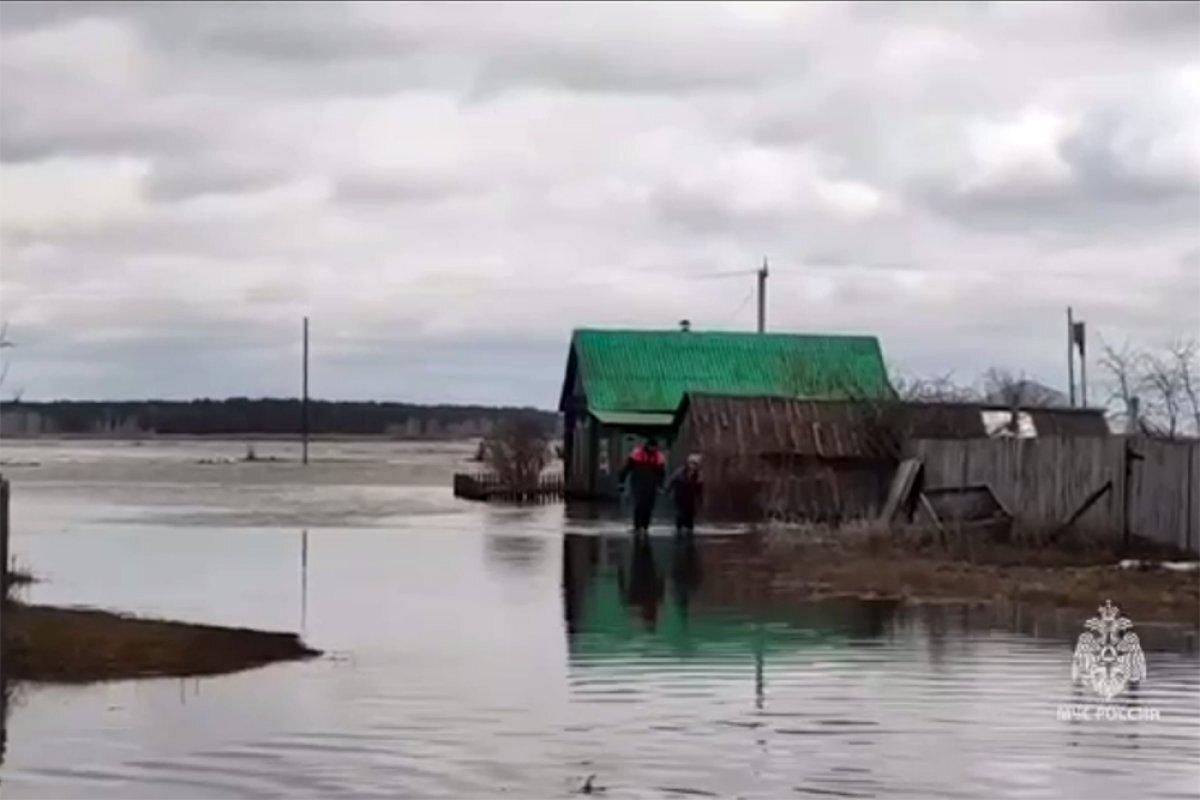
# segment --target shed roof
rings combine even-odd
[[[578,372],[590,411],[618,411],[674,413],[688,390],[746,396],[763,395],[798,397],[845,397],[850,395],[873,398],[893,396],[877,337],[866,336],[812,335],[769,333],[619,330],[586,329],[574,331],[560,406],[565,411]]]
[[[686,417],[690,424],[688,446],[710,454],[809,455],[831,458],[887,458],[891,451],[869,423],[870,412],[867,404],[834,400],[819,401],[777,397],[736,397],[690,393],[681,405],[677,415],[677,424]]]
[[[988,412],[1010,413],[992,406],[964,403],[877,403],[854,400],[820,400],[774,397],[746,397],[688,393],[676,413],[675,426],[690,419],[690,446],[717,453],[797,454],[834,458],[886,458],[900,439],[961,439],[988,438],[983,416]],[[1095,409],[1030,409],[1027,413],[1038,436],[1104,436],[1109,432],[1102,411]]]

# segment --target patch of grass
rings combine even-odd
[[[773,591],[799,599],[812,599],[833,594],[895,598],[913,604],[954,601],[998,607],[1021,606],[1033,609],[1064,609],[1092,615],[1107,598],[1120,607],[1125,615],[1139,622],[1164,622],[1200,627],[1200,576],[1196,573],[1119,568],[1114,553],[1083,547],[1026,547],[1013,543],[974,542],[966,549],[955,543],[944,544],[914,531],[891,534],[876,532],[829,537],[774,537],[769,541],[760,566],[768,574]]]
[[[235,672],[281,661],[310,658],[321,654],[305,645],[296,634],[204,625],[143,618],[101,610],[64,608],[9,602],[5,611],[3,653],[5,674],[12,679],[61,683],[83,683],[134,678],[203,676]]]

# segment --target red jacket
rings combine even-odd
[[[633,451],[619,474],[618,481],[623,484],[628,477],[632,496],[645,500],[653,498],[665,480],[665,458],[659,449],[650,454],[641,446]]]
[[[665,459],[661,450],[655,450],[652,454],[648,453],[643,447],[636,447],[629,457],[634,464],[643,465],[652,465],[656,467],[665,467]]]

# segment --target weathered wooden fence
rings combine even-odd
[[[453,476],[453,489],[455,497],[471,500],[541,503],[554,502],[563,498],[565,488],[563,476],[559,474],[546,474],[541,476],[535,486],[523,487],[514,487],[504,483],[496,474],[485,472],[472,474],[458,473]]]
[[[7,600],[9,589],[9,568],[10,510],[10,482],[0,474],[0,601]]]
[[[9,588],[8,583],[10,518],[9,514],[10,486],[7,480],[0,474],[0,761],[4,752],[7,693],[8,689],[3,671],[5,659],[3,648],[5,617]]]
[[[1072,522],[1077,527],[1118,539],[1129,534],[1196,552],[1200,549],[1200,442],[1170,442],[1139,436],[958,440],[923,440],[911,442],[911,455],[923,461],[927,487],[953,486],[986,483],[1013,515],[1021,528],[1064,526],[1094,496],[1094,502]]]

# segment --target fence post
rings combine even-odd
[[[10,517],[9,513],[10,503],[10,484],[6,478],[0,475],[0,603],[6,602],[8,598],[9,578],[9,547]]]
[[[1196,512],[1194,496],[1196,492],[1196,477],[1194,473],[1194,466],[1197,460],[1197,455],[1200,450],[1200,446],[1193,442],[1188,447],[1186,454],[1187,459],[1186,480],[1186,514],[1184,550],[1193,553],[1200,553],[1200,540],[1194,534],[1200,534],[1194,527],[1196,520]]]
[[[1122,509],[1121,513],[1122,525],[1122,555],[1127,555],[1130,547],[1131,531],[1132,481],[1132,460],[1131,455],[1132,443],[1132,437],[1125,437],[1124,446],[1121,450],[1121,469],[1123,490],[1122,495]]]

